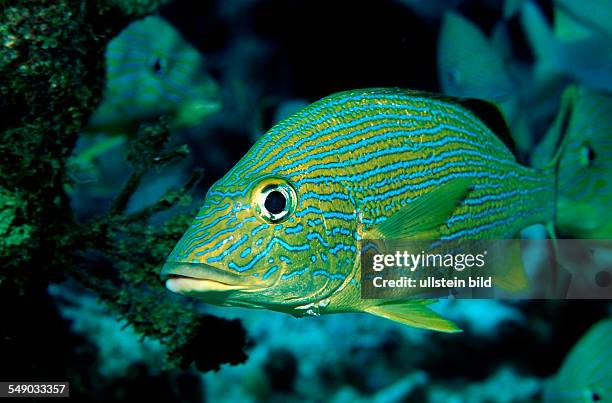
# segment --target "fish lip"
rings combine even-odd
[[[240,288],[262,287],[263,282],[255,277],[242,275],[219,269],[203,263],[197,263],[175,262],[169,261],[164,264],[160,274],[162,281],[170,280],[176,278],[186,278],[192,280],[196,280],[211,282],[231,287]]]

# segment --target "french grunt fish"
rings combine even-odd
[[[135,135],[141,122],[157,120],[162,115],[168,117],[168,126],[171,131],[186,129],[202,123],[206,117],[219,111],[221,107],[219,88],[206,69],[206,61],[200,52],[187,41],[171,24],[161,17],[153,15],[133,22],[109,42],[105,53],[106,71],[106,83],[101,104],[93,113],[84,132],[79,149],[70,159],[70,175],[78,182],[97,181],[100,175],[96,161],[100,156],[124,143],[126,135]]]
[[[209,189],[202,207],[189,228],[172,251],[160,274],[169,290],[219,305],[269,309],[299,316],[349,312],[366,312],[416,327],[452,333],[459,330],[455,324],[437,314],[428,307],[434,300],[415,299],[403,300],[362,299],[360,292],[360,239],[418,239],[425,236],[443,240],[464,239],[506,239],[515,237],[523,228],[536,223],[552,223],[555,218],[556,162],[541,170],[518,164],[508,145],[510,140],[499,111],[484,101],[456,99],[422,92],[390,88],[376,88],[343,92],[322,99],[279,123],[266,133],[230,171]],[[512,272],[510,278],[522,279],[517,273]]]
[[[168,115],[170,128],[177,130],[197,125],[207,116],[219,110],[221,106],[218,86],[207,71],[206,61],[200,52],[194,47],[165,19],[154,15],[132,23],[109,43],[105,54],[106,66],[106,86],[101,104],[91,117],[87,131],[96,133],[101,132],[112,134],[130,132],[134,132],[143,120],[155,119],[161,115]]]

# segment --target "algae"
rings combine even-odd
[[[187,147],[165,150],[169,137],[165,120],[142,126],[136,139],[130,140],[130,162],[134,171],[108,212],[83,223],[76,222],[65,189],[71,186],[68,161],[78,136],[95,107],[99,104],[104,84],[104,51],[106,43],[133,19],[154,11],[166,0],[149,0],[93,2],[72,0],[48,1],[40,0],[22,1],[3,1],[0,22],[0,131],[0,271],[0,293],[27,300],[28,295],[45,292],[48,284],[70,276],[95,292],[117,316],[126,320],[143,336],[159,339],[168,349],[168,367],[186,366],[195,361],[201,370],[216,368],[223,362],[238,363],[246,358],[243,350],[246,336],[240,323],[197,313],[191,303],[178,303],[163,288],[158,276],[159,267],[189,222],[189,215],[175,215],[162,224],[151,225],[149,220],[154,214],[189,201],[189,193],[201,175],[198,171],[183,187],[169,192],[156,203],[132,214],[125,214],[126,204],[148,170],[187,155]],[[20,322],[5,324],[0,335],[7,340],[24,330],[10,327],[24,325]],[[219,349],[206,341],[221,342],[227,348]]]

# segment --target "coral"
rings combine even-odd
[[[42,0],[21,1],[12,0],[3,3],[0,19],[0,133],[0,237],[0,293],[9,290],[27,300],[28,294],[44,291],[48,283],[63,279],[67,273],[92,290],[118,315],[129,322],[138,333],[157,339],[170,349],[168,364],[185,366],[195,359],[201,368],[214,368],[223,362],[238,362],[246,358],[242,350],[246,336],[239,323],[226,321],[210,316],[201,317],[189,302],[179,304],[164,291],[157,273],[167,254],[188,223],[187,215],[175,215],[159,226],[148,222],[154,214],[190,200],[188,194],[199,177],[199,172],[182,188],[166,193],[159,202],[129,215],[125,214],[126,205],[145,172],[187,154],[186,147],[164,152],[169,137],[164,121],[142,127],[137,138],[130,142],[130,160],[134,171],[108,212],[85,223],[76,223],[65,189],[70,183],[67,162],[80,131],[99,102],[104,82],[104,51],[107,41],[132,19],[153,11],[166,1],[154,0],[92,2],[73,0],[46,1]],[[226,342],[228,348],[210,355],[204,351],[208,345],[199,343],[204,339],[224,339],[218,332],[233,332]],[[9,327],[0,336],[8,337],[19,332]]]
[[[0,257],[5,257],[17,248],[21,247],[26,244],[30,237],[31,230],[31,226],[27,224],[20,225],[14,222],[16,217],[19,213],[21,203],[17,194],[12,194],[3,188],[0,188]]]

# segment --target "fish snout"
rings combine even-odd
[[[207,293],[212,293],[238,291],[245,291],[250,292],[265,287],[265,282],[255,277],[234,273],[201,263],[166,262],[160,274],[162,280],[170,291],[180,294],[189,295]]]

